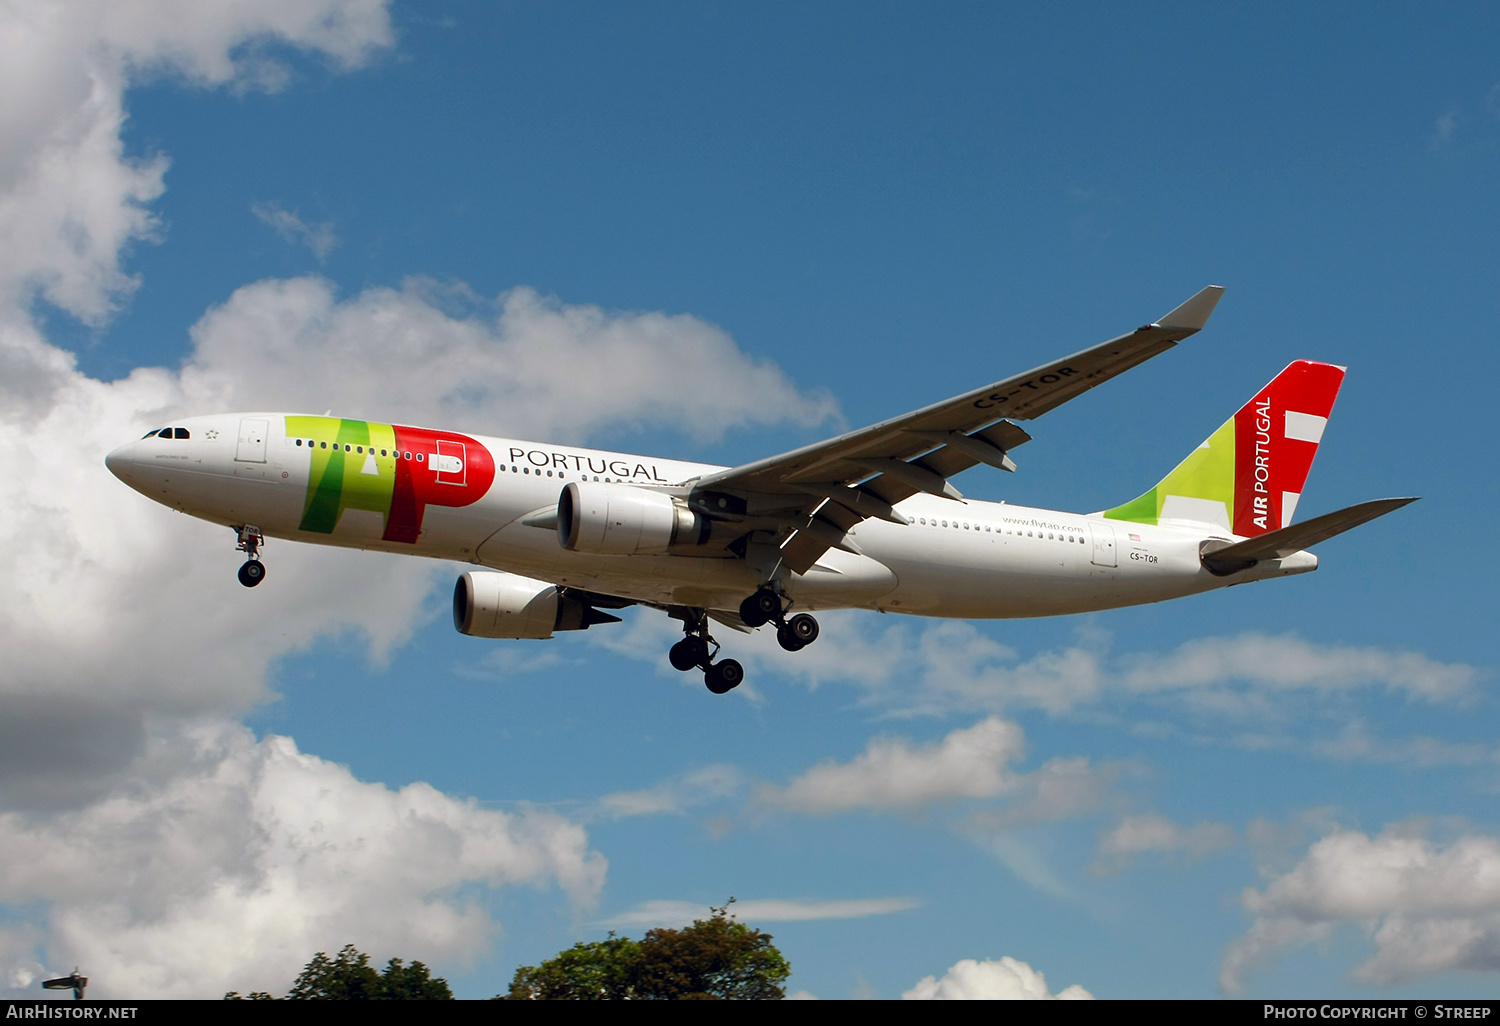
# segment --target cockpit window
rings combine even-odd
[[[177,439],[190,439],[190,433],[188,429],[179,427],[173,430],[173,436]]]
[[[157,429],[153,429],[142,436],[142,439],[152,437],[157,435],[158,431]]]
[[[158,437],[165,438],[172,438],[172,428],[164,428],[157,432]]]

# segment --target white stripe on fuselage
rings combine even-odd
[[[312,454],[286,437],[283,414],[248,414],[183,420],[194,436],[189,443],[146,438],[132,447],[135,488],[162,503],[219,524],[253,523],[269,537],[458,560],[565,585],[654,602],[732,609],[761,583],[741,559],[697,556],[600,556],[563,550],[554,531],[525,526],[521,520],[555,506],[562,486],[581,479],[660,486],[677,485],[724,468],[713,465],[475,435],[497,460],[497,475],[486,495],[468,507],[427,506],[421,534],[415,544],[383,541],[381,514],[346,509],[331,535],[300,530]],[[951,500],[919,493],[896,506],[911,525],[867,519],[848,534],[862,555],[831,549],[807,575],[794,575],[786,590],[802,610],[857,607],[938,617],[1001,618],[1055,615],[1158,601],[1294,570],[1267,567],[1221,579],[1199,565],[1198,547],[1206,536],[1233,537],[1216,528],[1159,527],[1010,504]],[[270,421],[264,465],[234,461],[239,421],[257,415]]]

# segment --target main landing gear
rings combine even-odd
[[[259,550],[264,541],[261,531],[253,525],[245,525],[237,529],[238,542],[236,550],[245,552],[248,558],[238,571],[238,580],[244,587],[251,588],[257,586],[264,579],[266,572],[265,568],[259,557]]]
[[[692,610],[690,615],[684,618],[685,637],[671,647],[668,654],[671,665],[676,669],[684,672],[700,667],[704,672],[706,688],[714,694],[724,694],[738,686],[744,680],[744,669],[737,660],[728,659],[712,662],[721,647],[708,633],[706,614],[701,610]]]
[[[670,648],[668,658],[674,669],[684,672],[699,668],[703,671],[707,688],[714,694],[724,694],[738,686],[744,679],[744,667],[734,659],[714,660],[721,648],[708,632],[708,618],[705,610],[697,608],[670,607],[670,616],[683,620],[685,637]],[[752,629],[769,624],[775,624],[779,644],[784,650],[796,652],[816,640],[819,634],[819,625],[814,617],[805,613],[786,618],[781,595],[764,587],[745,600],[740,607],[741,620]]]
[[[815,618],[808,614],[797,614],[789,619],[785,618],[781,596],[768,588],[762,588],[743,602],[739,610],[742,621],[752,629],[771,623],[776,625],[778,642],[784,650],[791,652],[798,651],[815,641],[819,634],[819,626]]]

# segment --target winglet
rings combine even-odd
[[[1224,286],[1209,285],[1156,322],[1155,326],[1162,328],[1200,330],[1206,325],[1224,291]]]

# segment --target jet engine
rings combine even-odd
[[[455,626],[460,633],[474,637],[516,639],[548,639],[555,631],[587,629],[592,624],[618,622],[619,618],[600,611],[581,599],[550,584],[508,573],[489,571],[472,571],[459,576],[452,601]]]
[[[595,554],[662,554],[674,546],[702,544],[709,534],[710,521],[689,508],[684,501],[662,492],[621,484],[589,482],[570,482],[559,497],[557,527],[560,544],[567,550]]]

